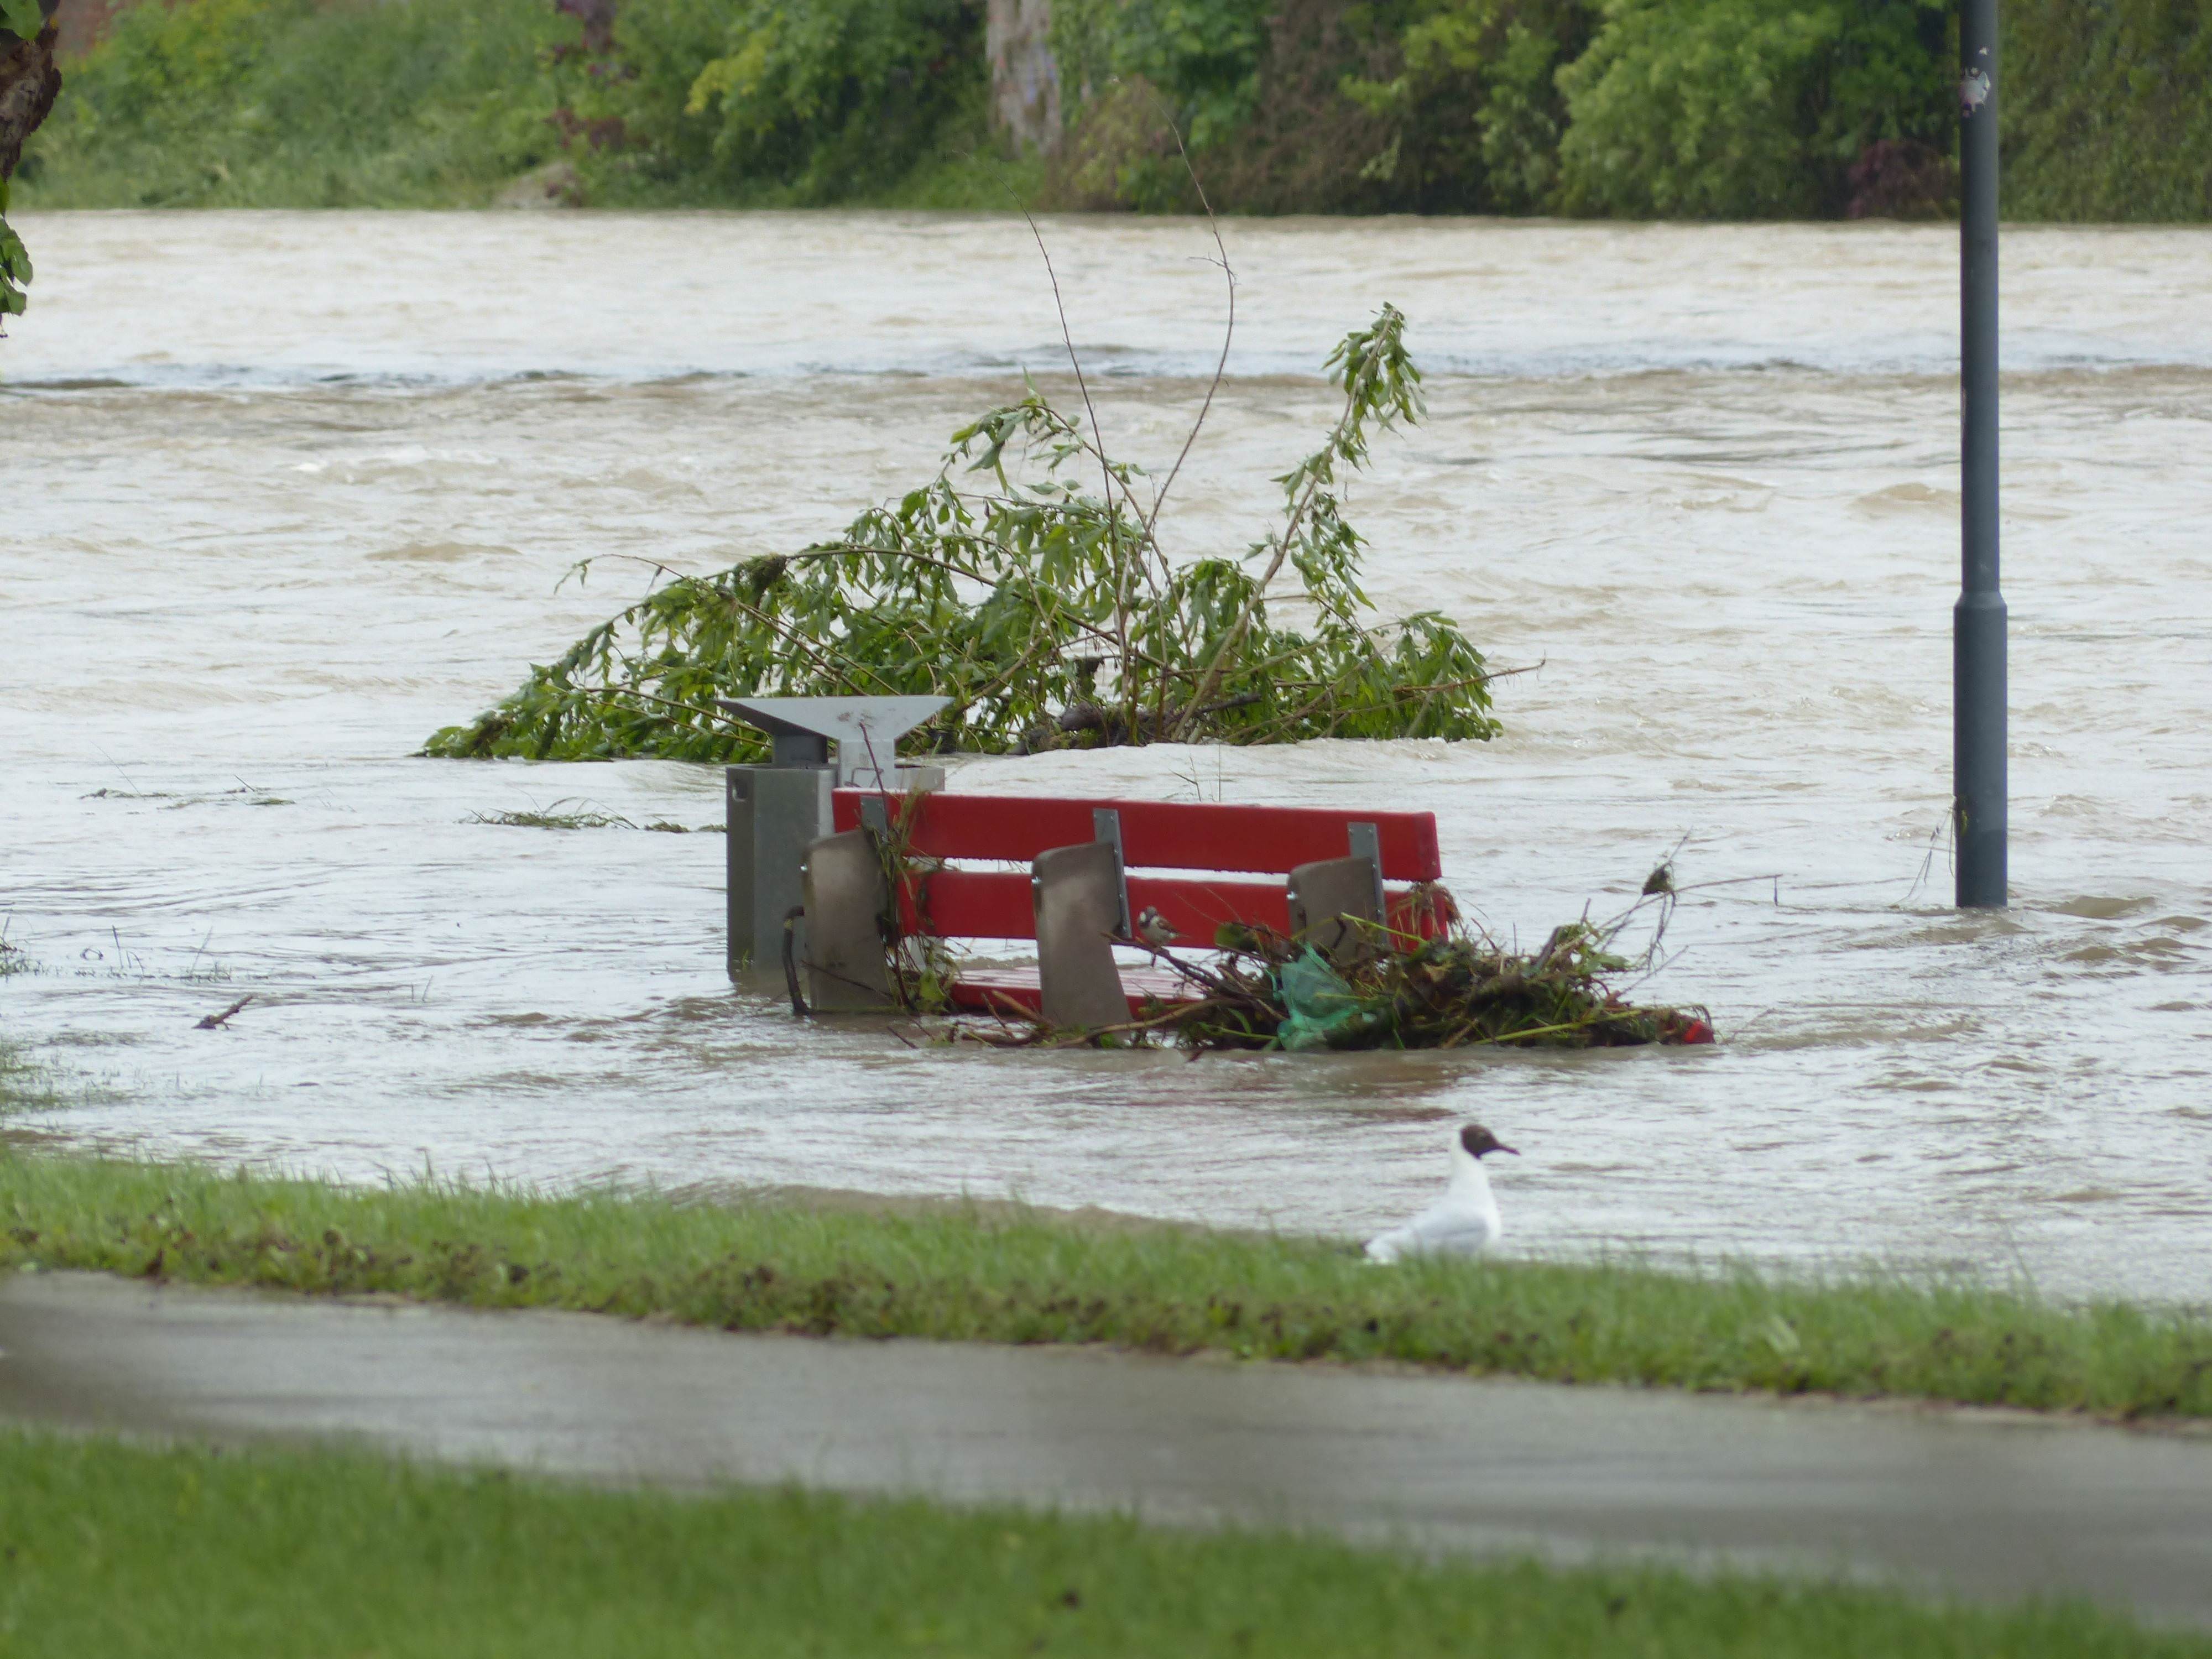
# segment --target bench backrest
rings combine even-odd
[[[1302,863],[1346,856],[1351,825],[1362,823],[1376,827],[1384,879],[1413,883],[1438,879],[1442,874],[1434,814],[1122,799],[959,794],[934,790],[915,796],[879,796],[873,791],[840,788],[833,796],[834,828],[840,832],[860,826],[863,800],[882,799],[891,820],[902,825],[912,852],[925,856],[1027,863],[1044,850],[1093,840],[1096,809],[1114,810],[1119,816],[1124,862],[1129,867],[1285,873]]]
[[[834,829],[841,832],[862,826],[865,803],[878,803],[889,821],[901,825],[910,852],[926,858],[1028,863],[1046,850],[1096,840],[1099,810],[1116,814],[1131,915],[1154,908],[1185,943],[1211,945],[1217,927],[1235,921],[1288,931],[1290,921],[1285,878],[1299,864],[1346,857],[1354,825],[1372,826],[1384,880],[1403,883],[1432,882],[1441,875],[1434,814],[1053,797],[1012,797],[931,792],[910,797],[842,788],[833,795]],[[1031,939],[1036,934],[1030,872],[946,868],[932,874],[919,891],[901,895],[902,926],[908,931],[945,938]],[[1143,874],[1146,869],[1271,873],[1273,882]],[[1419,925],[1405,895],[1395,894],[1388,902],[1394,925]]]

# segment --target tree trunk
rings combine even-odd
[[[62,79],[55,64],[56,29],[52,20],[52,5],[43,6],[47,20],[34,38],[27,40],[0,28],[0,181],[13,175],[25,141],[50,112],[60,88]]]

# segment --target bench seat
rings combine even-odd
[[[975,967],[964,970],[948,991],[952,1006],[958,1012],[985,1015],[1006,1015],[1032,1020],[1042,1018],[1042,981],[1036,968],[1011,967]],[[1149,1006],[1174,1007],[1202,1000],[1203,989],[1178,975],[1158,969],[1121,968],[1120,977],[1131,1021],[1141,1018]]]

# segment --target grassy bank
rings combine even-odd
[[[26,1659],[88,1655],[236,1659],[255,1655],[510,1656],[792,1654],[1407,1655],[1456,1653],[1695,1659],[2007,1655],[2011,1659],[2212,1656],[2212,1641],[2149,1632],[2081,1608],[1998,1611],[1924,1607],[1875,1591],[1639,1571],[1437,1565],[1278,1534],[1179,1534],[1126,1522],[745,1491],[700,1498],[594,1491],[525,1480],[438,1473],[344,1453],[178,1451],[0,1431],[0,1650]]]
[[[1012,1209],[947,1206],[902,1214],[773,1202],[724,1206],[611,1196],[550,1198],[426,1184],[358,1192],[311,1182],[225,1177],[204,1170],[0,1151],[0,1271],[36,1265],[329,1294],[377,1291],[487,1307],[559,1307],[743,1330],[1027,1343],[1106,1343],[1169,1354],[1213,1350],[1255,1358],[1396,1362],[1470,1372],[1711,1389],[1904,1396],[2124,1416],[2212,1416],[2212,1322],[2118,1304],[2075,1309],[1994,1291],[1870,1279],[1814,1285],[1738,1275],[1698,1279],[1627,1266],[1459,1262],[1375,1268],[1328,1242],[1139,1225],[1104,1228]]]

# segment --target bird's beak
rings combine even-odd
[[[1494,1150],[1516,1156],[1520,1155],[1516,1149],[1498,1142],[1494,1146]]]

